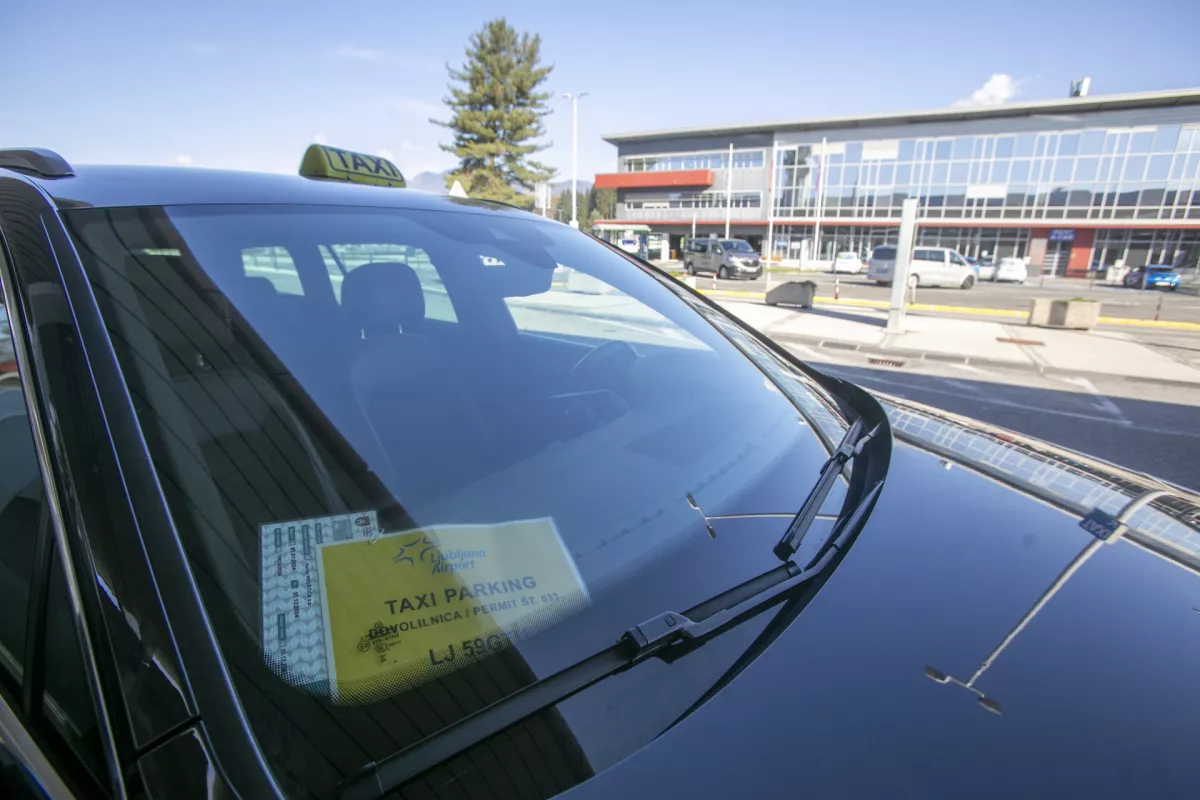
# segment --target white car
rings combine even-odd
[[[858,274],[862,272],[864,265],[857,253],[849,251],[839,252],[833,262],[831,272],[836,273],[841,273]]]
[[[957,252],[948,248],[936,247],[919,247],[914,249],[910,264],[908,282],[911,287],[941,286],[969,289],[976,284],[975,271],[967,261]],[[891,284],[896,260],[896,246],[882,245],[874,249],[867,274],[868,279],[881,284]]]
[[[1024,260],[1018,257],[1004,257],[999,260],[991,279],[998,282],[1003,281],[1024,282],[1027,278],[1027,268]],[[980,278],[984,277],[981,272]]]

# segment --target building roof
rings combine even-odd
[[[1041,114],[1091,112],[1118,109],[1148,108],[1200,104],[1200,87],[1186,89],[1068,98],[977,107],[954,107],[931,110],[776,121],[748,124],[706,126],[602,135],[604,141],[614,144],[670,138],[842,128],[848,128],[931,122],[944,122]]]

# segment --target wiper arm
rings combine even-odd
[[[818,480],[811,490],[780,541],[773,549],[775,555],[787,563],[795,554],[835,483],[845,470],[850,460],[861,453],[871,439],[879,433],[880,423],[864,434],[864,425],[860,417],[849,428],[836,449],[822,467]]]
[[[722,593],[684,613],[664,612],[628,630],[616,644],[529,686],[380,761],[369,763],[341,784],[339,796],[345,800],[374,800],[477,744],[549,706],[555,705],[596,683],[631,668],[654,656],[670,662],[785,598],[790,591],[809,580],[825,567],[828,557],[805,571],[791,563],[783,564],[735,588]]]
[[[866,434],[860,421],[853,424],[823,469],[820,477],[775,550],[791,547],[785,563],[722,593],[682,613],[667,611],[627,630],[616,644],[522,689],[377,762],[368,763],[340,785],[339,796],[345,800],[377,800],[393,790],[541,710],[564,701],[596,683],[634,667],[653,657],[671,663],[734,627],[807,588],[816,589],[824,580],[813,581],[836,559],[840,559],[865,520],[881,490],[890,452],[890,436],[878,437],[884,422],[880,422]],[[832,486],[851,458],[864,452],[871,441],[880,445],[877,453],[883,462],[873,464],[873,479],[858,481],[861,492],[847,500],[828,540],[804,569],[790,560]]]

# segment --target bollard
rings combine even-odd
[[[1162,296],[1160,293],[1156,306],[1154,317],[1154,321],[1159,321],[1162,305]]]
[[[834,299],[836,303],[839,299],[840,295],[839,287],[840,289],[839,279],[835,276],[834,289]]]

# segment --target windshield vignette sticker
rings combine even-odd
[[[262,566],[262,647],[264,661],[279,675],[291,684],[326,694],[330,685],[325,646],[326,628],[317,563],[317,549],[326,543],[378,539],[380,532],[376,511],[366,511],[330,516],[264,524],[260,526]]]
[[[513,640],[530,636],[580,611],[590,603],[589,593],[551,518],[491,524],[442,525],[382,535],[375,543],[361,540],[325,541],[317,549],[328,685],[335,702],[349,704],[369,702],[402,692],[508,648]]]

